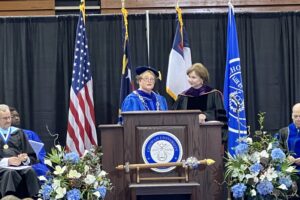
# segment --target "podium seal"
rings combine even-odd
[[[142,155],[144,162],[148,164],[151,163],[162,163],[175,162],[179,162],[181,161],[183,152],[182,151],[182,147],[181,143],[177,137],[171,133],[164,131],[160,131],[152,134],[146,138],[143,144],[142,149]],[[158,172],[163,173],[168,172],[174,169],[176,167],[169,167],[165,168],[152,168],[152,170]]]

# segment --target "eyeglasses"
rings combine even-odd
[[[296,115],[296,114],[291,117],[295,118],[293,119],[300,118],[300,115]]]
[[[155,82],[155,79],[154,78],[150,78],[146,77],[147,78],[143,78],[141,79],[147,82]]]
[[[6,120],[10,120],[11,118],[11,116],[6,116],[8,117],[4,117],[0,118],[1,119]]]

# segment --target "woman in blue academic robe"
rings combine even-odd
[[[141,67],[137,67],[136,70],[136,75],[137,73],[136,79],[139,86],[139,88],[128,95],[124,100],[122,104],[122,112],[129,111],[153,111],[166,110],[168,109],[166,101],[166,99],[162,96],[154,92],[153,90],[155,83],[156,79],[158,78],[159,74],[157,70],[148,66],[143,66]]]

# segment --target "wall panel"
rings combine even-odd
[[[288,0],[284,1],[280,0],[234,0],[232,2],[238,12],[263,12],[286,11],[291,11],[300,10],[300,0]],[[151,1],[147,0],[126,0],[126,4],[125,6],[129,11],[131,13],[138,13],[145,12],[145,10],[155,11],[162,12],[174,12],[175,2],[174,0],[155,0]],[[228,0],[213,0],[215,1],[207,0],[190,0],[186,1],[179,1],[180,8],[184,8],[185,11],[196,12],[223,12],[227,11]],[[101,2],[101,8],[102,13],[120,13],[121,1],[103,0]]]
[[[8,0],[6,1],[0,0],[0,15],[2,16],[6,16],[33,15],[54,15],[54,0]]]

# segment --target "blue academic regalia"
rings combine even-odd
[[[38,176],[45,176],[46,174],[49,170],[45,164],[44,165],[44,161],[46,154],[46,150],[45,152],[44,146],[40,151],[38,155],[38,157],[39,163],[32,165],[33,170],[34,169]],[[36,133],[30,130],[27,130],[23,129],[23,130],[26,135],[28,139],[28,140],[32,140],[38,142],[42,142]]]
[[[127,96],[124,100],[122,104],[122,112],[129,111],[151,111],[162,110],[160,111],[168,110],[166,99],[162,96],[154,92],[151,92],[151,94],[149,94],[141,90],[135,90]]]
[[[289,126],[284,128],[279,131],[279,136],[280,136],[279,140],[282,148],[288,152],[288,153],[292,153],[292,156],[296,158],[300,158],[300,128],[297,128],[294,123],[291,123]],[[298,174],[300,174],[300,166],[296,166],[296,169],[299,170]]]

